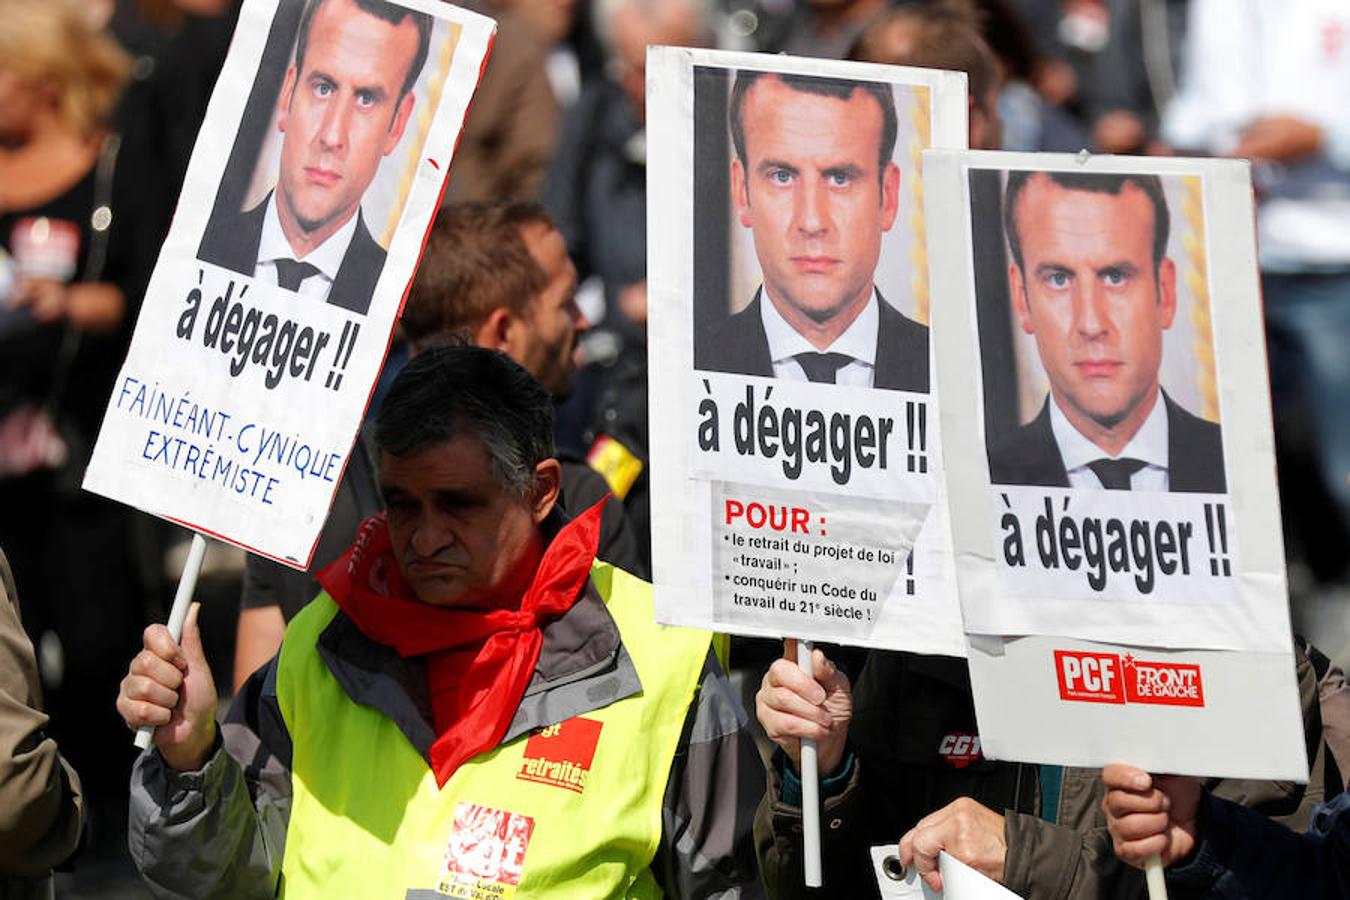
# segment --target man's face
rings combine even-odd
[[[555,398],[562,399],[570,394],[574,352],[578,336],[590,328],[589,323],[575,301],[577,274],[560,233],[545,223],[531,223],[522,228],[521,235],[531,255],[547,277],[547,284],[528,306],[524,315],[515,317],[505,351],[532,374]]]
[[[432,605],[484,609],[514,602],[529,585],[541,540],[537,527],[552,506],[521,498],[494,477],[487,448],[477,435],[466,433],[401,457],[381,453],[380,484],[386,507],[391,540],[401,572],[420,601]]]
[[[734,158],[731,167],[732,185],[742,226],[751,228],[766,287],[777,308],[798,331],[807,331],[806,319],[818,325],[846,312],[850,320],[870,296],[883,233],[892,227],[897,213],[900,170],[892,163],[879,166],[883,113],[874,97],[857,89],[846,100],[794,90],[775,77],[761,77],[748,91],[741,106],[746,163]]]
[[[1157,396],[1164,330],[1171,326],[1176,307],[1174,262],[1165,257],[1155,271],[1153,252],[1154,209],[1146,193],[1127,181],[1118,194],[1071,190],[1057,185],[1045,175],[1031,177],[1017,201],[1014,221],[1021,243],[1024,268],[1009,266],[1010,287],[1019,324],[1026,333],[1033,334],[1056,401],[1079,431],[1090,437],[1105,431],[1131,438],[1150,412]]]
[[[397,146],[415,102],[412,94],[399,95],[417,51],[420,36],[411,17],[396,26],[360,10],[349,0],[326,0],[313,15],[302,70],[289,68],[281,95],[278,128],[284,135],[279,172],[278,195],[282,224],[293,247],[301,234],[307,252],[340,228],[353,216],[382,159]]]

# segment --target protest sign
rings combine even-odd
[[[1094,767],[1122,761],[1152,771],[1198,776],[1308,781],[1307,752],[1293,657],[1288,653],[1144,648],[1041,636],[1012,639],[974,638],[967,656],[983,750],[987,758]]]
[[[934,152],[924,157],[935,293],[948,299],[934,311],[945,454],[966,631],[975,634],[1049,634],[1144,646],[1289,651],[1289,628],[1248,167],[1237,161],[1163,160]]]
[[[970,669],[983,750],[989,758],[1084,766],[1124,762],[1158,771],[1236,777],[1307,779],[1288,613],[1261,319],[1249,171],[1244,161],[1153,160],[933,151],[924,155],[935,293],[950,299],[934,315],[948,484]]]
[[[492,20],[431,0],[356,3],[352,0],[245,0],[230,50],[197,141],[174,219],[146,292],[129,354],[119,374],[84,483],[88,489],[294,566],[307,565],[343,472],[441,193],[467,109],[496,29]]]
[[[652,450],[653,540],[657,616],[660,621],[768,637],[798,635],[859,645],[953,654],[963,653],[949,535],[940,486],[941,452],[929,358],[929,297],[919,161],[924,146],[965,146],[965,77],[956,73],[763,55],[653,47],[648,56],[648,274]]]

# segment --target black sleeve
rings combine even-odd
[[[613,495],[603,477],[582,460],[561,456],[560,460],[563,468],[563,492],[562,501],[565,511],[572,516],[578,515],[605,498],[597,557],[644,580],[650,581],[650,568],[642,557],[635,529],[626,512],[622,501]]]
[[[321,591],[319,584],[309,573],[296,570],[250,553],[246,558],[245,571],[241,586],[240,609],[252,609],[270,606],[279,606],[287,622]]]
[[[1299,834],[1249,809],[1206,793],[1202,798],[1200,810],[1201,844],[1188,863],[1167,870],[1168,887],[1186,897],[1241,898],[1258,897],[1270,900],[1331,900],[1350,896],[1350,794],[1341,794],[1329,805],[1319,810],[1308,833]]]

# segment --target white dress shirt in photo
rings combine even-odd
[[[1169,491],[1168,456],[1169,429],[1164,399],[1160,391],[1153,407],[1143,424],[1118,455],[1110,456],[1074,428],[1051,394],[1050,411],[1051,428],[1072,488],[1103,488],[1102,482],[1088,465],[1096,460],[1128,458],[1142,461],[1145,465],[1131,476],[1130,490]]]
[[[761,316],[776,379],[803,381],[809,380],[801,365],[794,357],[801,353],[839,353],[851,357],[852,361],[837,369],[835,384],[865,387],[873,387],[879,323],[879,299],[874,288],[866,306],[849,327],[827,348],[819,349],[799,333],[783,318],[769,298],[766,290],[761,293]]]
[[[335,233],[303,258],[297,258],[282,229],[276,207],[276,195],[275,190],[267,201],[254,277],[263,283],[278,286],[277,259],[287,259],[308,263],[318,269],[317,273],[303,279],[296,292],[302,296],[326,302],[333,283],[355,233],[358,219],[355,214]]]

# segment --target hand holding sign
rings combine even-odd
[[[1194,779],[1181,776],[1151,776],[1139,769],[1127,765],[1113,764],[1105,767],[1101,776],[1107,792],[1102,804],[1117,856],[1127,863],[1143,868],[1151,857],[1159,857],[1164,866],[1190,855],[1198,843],[1198,808],[1201,791],[1200,784]]]
[[[756,696],[756,714],[767,735],[784,750],[796,770],[801,771],[801,740],[817,740],[820,772],[827,777],[833,774],[842,760],[847,732],[852,715],[852,697],[849,679],[819,649],[812,653],[813,679],[797,665],[797,640],[787,639],[783,658],[775,661],[763,678],[761,689]]]
[[[181,771],[198,770],[206,761],[215,739],[216,727],[214,716],[217,696],[213,678],[204,656],[197,620],[199,605],[194,603],[190,608],[183,626],[181,641],[175,641],[166,625],[156,624],[147,627],[144,634],[144,648],[131,662],[128,675],[122,680],[116,707],[130,728],[137,730],[148,726],[155,729],[154,742],[170,768]]]

